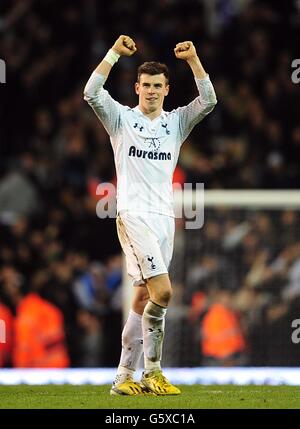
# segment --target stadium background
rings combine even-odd
[[[56,1],[4,1],[0,4],[0,56],[7,64],[7,84],[1,84],[0,128],[0,319],[6,320],[8,342],[0,345],[0,367],[114,367],[118,364],[122,323],[122,258],[113,219],[99,220],[95,213],[97,184],[103,182],[116,182],[112,153],[106,132],[83,100],[83,88],[90,74],[119,34],[130,34],[137,43],[139,53],[130,59],[122,58],[112,72],[106,86],[117,101],[133,106],[137,103],[133,88],[137,66],[144,61],[153,59],[168,63],[171,74],[171,91],[166,101],[165,110],[185,104],[197,93],[188,65],[175,59],[172,49],[178,41],[193,39],[200,57],[214,84],[219,102],[213,113],[196,128],[183,146],[175,180],[184,183],[203,182],[207,190],[298,190],[300,181],[300,136],[299,113],[300,87],[291,80],[292,60],[299,57],[300,10],[298,1],[274,3],[270,1],[189,1],[171,0],[144,2]],[[205,227],[198,232],[184,230],[179,222],[173,263],[171,271],[176,295],[169,310],[163,364],[168,367],[187,366],[299,366],[300,347],[291,340],[291,321],[300,317],[300,259],[299,212],[292,208],[252,211],[211,206],[205,213]],[[204,329],[213,329],[212,335],[226,339],[218,346],[204,344]],[[218,353],[229,345],[223,328],[227,322],[228,331],[235,334],[227,356]],[[203,353],[206,345],[211,353]]]

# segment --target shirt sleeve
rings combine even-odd
[[[199,92],[199,96],[186,106],[178,108],[179,118],[179,123],[181,142],[183,142],[188,136],[196,124],[200,122],[203,118],[213,110],[217,102],[216,95],[213,87],[208,74],[205,78],[201,79],[195,78],[196,84]]]
[[[121,125],[121,111],[122,105],[113,99],[108,92],[108,91],[103,88],[105,81],[105,76],[102,75],[94,71],[90,77],[85,87],[84,92],[84,100],[86,100],[93,109],[96,114],[102,123],[109,135],[112,136],[115,134]]]

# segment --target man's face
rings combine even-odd
[[[139,105],[141,109],[144,113],[151,113],[162,108],[165,96],[168,95],[169,90],[169,86],[166,81],[164,74],[160,74],[154,75],[145,74],[141,74],[140,79],[135,85],[135,90],[139,97]]]

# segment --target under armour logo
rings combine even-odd
[[[156,266],[153,262],[154,257],[147,257],[147,259],[151,264],[151,268],[153,271],[156,267]]]
[[[134,128],[138,128],[141,133],[144,128],[143,126],[139,126],[138,122],[137,124],[136,122],[133,127]]]
[[[167,126],[167,123],[163,124],[164,123],[161,124],[163,128],[165,128],[167,136],[168,134],[169,136],[170,132],[167,128],[168,124]]]

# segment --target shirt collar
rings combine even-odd
[[[153,120],[149,119],[141,110],[138,105],[137,106],[133,108],[133,110],[145,118],[151,121],[155,121],[159,119],[164,119],[165,117],[166,112],[163,110],[162,110],[160,115]]]

